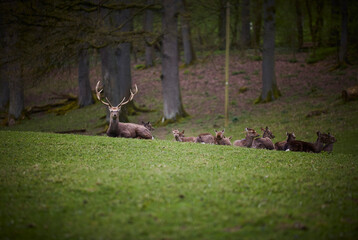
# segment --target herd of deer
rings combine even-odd
[[[329,133],[325,133],[317,132],[317,139],[315,143],[306,142],[297,140],[294,133],[287,133],[287,140],[273,144],[272,139],[275,137],[267,127],[261,129],[264,135],[260,138],[258,133],[253,128],[245,128],[246,136],[243,140],[236,140],[232,145],[231,141],[232,137],[224,137],[224,130],[220,131],[215,131],[215,136],[209,133],[204,133],[200,134],[196,137],[184,137],[184,131],[174,130],[172,132],[176,141],[181,142],[190,142],[207,144],[226,145],[231,145],[239,147],[274,150],[309,152],[318,153],[322,151],[331,152],[333,149],[333,145],[336,141],[336,138]],[[128,123],[123,123],[119,122],[119,114],[122,106],[130,102],[138,91],[136,84],[135,87],[135,91],[130,90],[130,96],[126,102],[124,98],[117,106],[113,106],[106,97],[106,101],[102,100],[101,94],[104,90],[99,88],[100,82],[98,82],[95,89],[98,100],[108,107],[110,115],[110,123],[107,132],[107,136],[114,137],[136,138],[147,139],[154,139],[151,131],[154,130],[149,122],[140,124]]]
[[[263,136],[260,138],[258,133],[254,129],[250,128],[245,128],[246,136],[245,138],[241,140],[236,140],[232,145],[231,141],[231,137],[224,137],[224,130],[220,131],[215,131],[215,137],[209,133],[203,133],[196,137],[184,137],[184,129],[181,133],[179,130],[173,130],[172,132],[176,141],[183,142],[189,142],[210,144],[223,145],[231,145],[239,147],[243,147],[261,149],[288,151],[294,151],[319,153],[320,151],[332,152],[333,148],[333,144],[336,142],[336,138],[329,133],[328,134],[317,131],[317,139],[315,143],[306,142],[297,140],[294,133],[287,133],[287,140],[285,141],[277,142],[273,145],[272,139],[275,137],[270,130],[266,127],[267,128],[260,128],[263,132]]]

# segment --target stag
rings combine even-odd
[[[149,139],[153,139],[151,132],[147,128],[142,125],[131,123],[125,123],[119,122],[119,116],[122,106],[130,102],[138,91],[136,84],[135,87],[135,91],[130,90],[130,96],[126,102],[124,96],[123,100],[116,106],[113,106],[110,102],[106,96],[106,101],[102,100],[101,95],[103,89],[99,89],[100,81],[98,81],[95,89],[97,98],[99,101],[108,107],[110,114],[110,124],[106,133],[110,137],[115,137],[136,138]]]
[[[275,148],[273,144],[271,139],[275,138],[275,137],[266,125],[266,128],[261,128],[262,132],[263,130],[263,134],[262,138],[258,138],[254,139],[253,143],[252,144],[252,148],[263,149],[273,150]]]

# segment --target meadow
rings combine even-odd
[[[155,140],[111,138],[102,135],[105,119],[105,106],[99,103],[58,116],[53,113],[36,114],[10,127],[0,126],[0,239],[297,239],[356,239],[358,232],[358,117],[357,101],[343,102],[340,96],[341,89],[358,83],[356,65],[343,70],[328,71],[330,60],[310,66],[304,63],[304,56],[298,54],[298,62],[294,64],[288,63],[287,57],[279,55],[277,65],[277,77],[283,96],[272,103],[253,105],[260,88],[260,73],[255,70],[260,64],[255,61],[233,61],[230,94],[230,124],[225,129],[226,134],[236,140],[244,137],[244,128],[251,127],[259,132],[260,127],[268,126],[276,137],[273,142],[284,140],[287,132],[295,131],[297,139],[314,142],[316,137],[316,131],[329,132],[337,138],[332,153],[309,153],[285,152],[212,145],[173,142],[172,129],[185,130],[187,136],[194,136],[202,132],[214,133],[214,129],[224,129],[222,91],[217,91],[224,85],[219,80],[223,69],[209,70],[215,62],[221,62],[221,55],[208,62],[199,64],[180,70],[184,105],[190,117],[172,125],[157,127],[154,131]],[[151,69],[133,71],[133,81],[138,84],[139,92],[135,99],[137,105],[157,110],[130,116],[131,122],[154,121],[160,118],[161,112],[159,66]],[[28,87],[26,97],[39,101],[40,90]],[[53,133],[73,129],[86,129],[85,135],[61,134]],[[239,87],[247,87],[247,93],[237,93]],[[63,83],[62,88],[75,89],[67,86],[73,79]],[[307,115],[317,109],[320,114],[312,116]]]

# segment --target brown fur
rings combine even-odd
[[[149,121],[147,122],[142,121],[141,124],[142,125],[148,129],[150,131],[154,131],[155,130],[152,126],[152,125]]]
[[[107,136],[114,137],[135,138],[148,139],[152,139],[153,137],[149,130],[143,126],[138,124],[130,123],[125,123],[119,122],[119,117],[118,119],[120,108],[110,107],[109,106],[110,114],[110,123],[109,127],[107,131]]]
[[[286,131],[287,139],[285,141],[277,142],[275,144],[275,150],[281,151],[285,151],[287,148],[287,142],[289,139],[290,137],[290,140],[294,140],[296,139],[296,135],[295,137],[294,133],[287,133]]]
[[[333,150],[333,144],[337,141],[336,138],[329,133],[327,134],[323,134],[325,139],[324,140],[325,145],[324,146],[322,150],[323,151],[331,153]]]
[[[201,133],[203,134],[198,134],[200,135],[196,138],[196,142],[199,143],[210,144],[214,144],[215,141],[214,136],[213,136],[209,133]]]
[[[255,130],[250,128],[247,128],[245,129],[246,133],[245,139],[240,140],[236,140],[233,145],[236,146],[242,147],[246,147],[250,148],[252,145],[254,138],[259,136]]]
[[[252,147],[255,148],[260,149],[264,149],[273,150],[274,148],[274,146],[271,139],[272,139],[275,137],[270,130],[269,130],[267,126],[266,129],[262,128],[261,129],[263,132],[263,136],[262,138],[258,138],[254,139],[253,144],[252,142]]]
[[[315,143],[306,142],[297,140],[292,140],[288,134],[287,149],[289,149],[290,151],[309,152],[318,153],[322,151],[323,147],[324,146],[322,141],[324,138],[318,130],[317,135],[317,139]]]
[[[196,142],[196,137],[185,137],[184,134],[184,129],[181,133],[179,130],[173,130],[172,132],[176,141],[183,142]]]

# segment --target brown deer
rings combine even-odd
[[[263,149],[273,150],[275,148],[273,144],[271,139],[275,138],[275,137],[272,133],[268,128],[266,125],[266,129],[262,128],[261,129],[263,132],[263,136],[262,138],[258,138],[254,139],[253,143],[252,144],[252,148]]]
[[[181,142],[196,142],[196,137],[185,137],[184,134],[184,129],[181,133],[178,129],[172,131],[174,137],[176,141]]]
[[[281,151],[285,151],[287,148],[287,143],[289,140],[290,139],[291,141],[296,139],[296,135],[295,137],[294,133],[287,133],[286,131],[287,139],[285,141],[277,142],[275,144],[275,150]]]
[[[327,134],[323,134],[325,139],[324,140],[325,145],[324,146],[322,150],[323,151],[330,153],[332,152],[333,148],[333,144],[337,141],[336,138],[329,133]]]
[[[292,136],[289,135],[291,134],[286,134],[288,135],[287,146],[287,150],[291,151],[308,152],[318,153],[321,152],[324,146],[323,143],[325,138],[326,137],[319,132],[321,131],[318,131],[317,134],[317,139],[315,143],[306,142],[297,140],[292,140]],[[294,137],[294,133],[292,133],[293,135]]]
[[[142,121],[141,124],[142,125],[148,129],[150,131],[154,131],[155,130],[150,122],[151,121],[146,122]]]
[[[99,89],[100,81],[98,81],[95,89],[97,98],[101,102],[108,107],[110,114],[110,123],[106,134],[110,137],[115,137],[136,138],[149,139],[153,139],[151,132],[147,128],[142,125],[131,123],[125,123],[119,122],[119,114],[121,110],[121,107],[131,101],[138,90],[137,86],[135,84],[135,91],[130,90],[130,95],[129,99],[125,102],[125,97],[117,106],[113,106],[110,102],[106,96],[106,101],[101,100],[101,94],[104,89]]]
[[[224,136],[224,134],[225,130],[219,131],[215,130],[216,135],[215,135],[214,139],[214,143],[217,145],[232,145],[230,139],[231,141],[231,137],[228,138]]]
[[[236,146],[242,147],[246,147],[250,148],[252,145],[254,138],[259,137],[259,134],[253,129],[249,128],[245,128],[246,134],[245,139],[240,140],[236,140],[233,145]]]
[[[196,139],[197,144],[198,143],[207,144],[214,144],[215,142],[214,136],[213,136],[209,133],[202,133],[201,135],[200,133]]]

